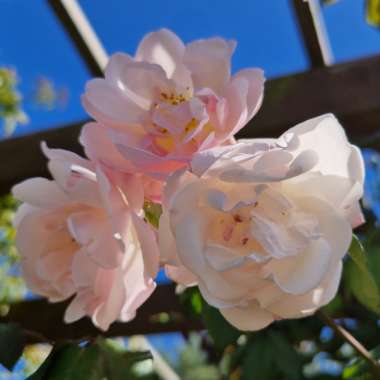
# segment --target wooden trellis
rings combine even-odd
[[[328,39],[323,28],[323,20],[317,6],[319,0],[291,0],[295,13],[310,61],[311,69],[306,72],[270,80],[266,83],[264,104],[258,114],[242,132],[240,137],[272,137],[280,134],[293,125],[309,118],[331,111],[340,119],[352,141],[361,146],[378,146],[380,135],[380,55],[343,64],[331,65],[332,59],[328,44]],[[0,194],[6,194],[15,183],[32,176],[48,176],[46,161],[40,150],[40,141],[44,140],[52,147],[59,147],[79,153],[83,153],[78,141],[78,135],[81,127],[87,120],[83,120],[77,123],[0,142]],[[174,331],[186,331],[203,327],[197,323],[184,319],[173,285],[164,285],[159,287],[150,299],[141,307],[135,320],[127,324],[115,323],[107,333],[108,336],[122,336],[135,334]],[[63,324],[62,319],[65,303],[52,305],[43,300],[32,300],[19,303],[11,306],[9,314],[5,317],[0,317],[0,321],[11,321],[20,323],[27,330],[37,331],[46,337],[53,340],[60,338],[77,338],[84,335],[92,336],[98,333],[89,320],[82,320],[71,325]],[[104,65],[104,58],[101,46],[83,13],[73,17],[73,12],[81,12],[76,0],[47,0],[64,26],[90,71],[95,76],[100,76]],[[165,324],[152,320],[152,315],[169,311],[174,317],[171,321]],[[30,341],[39,341],[40,337],[31,335]],[[83,25],[77,25],[84,20],[88,27],[83,29]]]

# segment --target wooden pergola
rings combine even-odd
[[[377,147],[380,135],[380,55],[346,63],[334,65],[319,5],[319,0],[291,0],[311,67],[309,71],[266,81],[265,100],[259,113],[238,137],[271,137],[279,135],[290,127],[306,119],[325,113],[332,112],[337,116],[344,126],[351,141],[363,147]],[[88,120],[83,120],[73,124],[0,142],[0,195],[8,193],[13,185],[22,180],[32,176],[48,176],[46,161],[40,150],[40,143],[43,139],[52,147],[59,147],[83,154],[82,149],[78,142],[78,136],[81,126]],[[114,323],[105,335],[114,336],[196,330],[202,328],[201,324],[186,319],[182,312],[173,285],[160,285],[153,295],[139,310],[136,319],[129,323]],[[30,300],[11,305],[9,313],[4,317],[0,317],[0,322],[10,321],[20,323],[26,330],[35,331],[51,340],[76,338],[99,335],[98,331],[87,318],[67,326],[62,320],[66,303],[49,304],[44,300]],[[47,0],[75,45],[91,73],[95,76],[102,76],[106,55],[95,33],[76,0]],[[158,322],[151,316],[166,312],[176,317],[166,323]],[[30,335],[30,342],[36,342],[40,340],[39,336]]]

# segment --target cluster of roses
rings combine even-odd
[[[255,330],[263,328],[275,320],[309,315],[334,297],[340,281],[343,257],[349,248],[353,228],[363,222],[359,201],[363,191],[364,167],[360,151],[349,143],[343,129],[333,115],[320,116],[295,126],[277,139],[256,139],[235,141],[233,137],[255,114],[262,103],[264,79],[260,69],[245,69],[232,76],[230,62],[236,43],[218,38],[198,40],[186,45],[171,31],[162,30],[145,35],[134,57],[119,53],[112,56],[105,71],[105,77],[88,81],[83,99],[84,107],[96,121],[83,126],[80,138],[88,160],[64,150],[43,148],[53,180],[32,177],[13,188],[13,195],[23,202],[16,215],[17,247],[20,253],[24,279],[32,291],[54,302],[72,298],[65,314],[65,322],[71,322],[89,315],[95,325],[106,331],[114,320],[129,321],[154,290],[156,274],[162,266],[170,278],[186,287],[196,285],[207,302],[220,310],[226,319],[241,330]],[[147,214],[162,207],[158,227]]]

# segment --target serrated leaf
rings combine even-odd
[[[376,282],[370,269],[367,256],[362,245],[357,237],[354,236],[349,251],[350,260],[347,261],[345,267],[345,275],[348,285],[352,292],[359,302],[372,311],[380,314],[380,293]]]
[[[24,348],[25,342],[24,335],[22,331],[18,325],[10,323],[0,323],[0,363],[9,370],[12,370],[14,366],[17,362],[22,354]]]
[[[380,27],[380,0],[367,0],[366,5],[366,16],[367,22],[371,25],[376,27]]]

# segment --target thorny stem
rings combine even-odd
[[[334,320],[321,310],[317,312],[318,317],[327,325],[333,329],[337,334],[353,347],[362,358],[368,362],[372,370],[372,372],[375,376],[375,378],[380,378],[380,364],[373,358],[368,350],[349,332],[341,326],[337,324]]]

